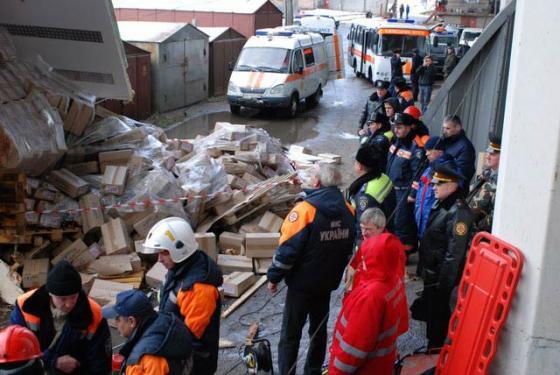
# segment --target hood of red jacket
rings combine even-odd
[[[363,276],[364,280],[371,280],[388,281],[404,277],[404,270],[406,258],[404,248],[398,237],[390,233],[384,233],[372,237],[363,242],[362,245],[364,268],[364,272]]]

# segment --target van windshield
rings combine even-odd
[[[462,34],[464,35],[463,37],[466,42],[474,41],[475,39],[481,35],[481,32],[472,32],[466,31]]]
[[[395,35],[387,34],[381,36],[380,41],[380,45],[381,55],[388,56],[392,55],[392,51],[396,49],[401,49],[402,53],[400,54],[404,57],[408,57],[412,56],[412,50],[417,47],[422,55],[425,51],[426,37],[422,36],[402,35]]]
[[[235,68],[236,71],[256,71],[269,72],[288,73],[290,60],[290,50],[281,48],[259,47],[250,47],[242,49]]]

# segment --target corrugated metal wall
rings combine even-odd
[[[487,147],[489,130],[502,132],[510,60],[515,6],[514,1],[494,18],[474,45],[462,59],[443,85],[425,113],[423,119],[432,134],[440,134],[443,118],[448,114],[457,114],[462,120],[464,129],[478,151],[483,151]]]

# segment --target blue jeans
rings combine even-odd
[[[421,110],[423,114],[426,112],[429,103],[430,103],[431,99],[432,89],[432,85],[419,85],[419,92],[420,96]]]

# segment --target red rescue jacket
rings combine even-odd
[[[348,374],[365,374],[388,375],[392,374],[393,366],[397,354],[396,345],[397,337],[408,330],[408,310],[401,268],[404,264],[404,254],[402,245],[396,235],[384,233],[363,242],[363,268],[360,282],[345,299],[335,326],[333,342],[330,351],[329,375]]]

